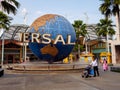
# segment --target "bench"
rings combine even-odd
[[[111,69],[110,70],[114,72],[120,72],[120,67],[115,66],[117,67],[113,66],[109,68]]]
[[[0,77],[4,75],[4,69],[0,68]]]

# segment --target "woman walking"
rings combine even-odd
[[[107,61],[105,58],[103,61],[103,69],[104,71],[108,70],[108,66]]]

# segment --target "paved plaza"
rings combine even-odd
[[[5,75],[2,77],[0,77],[0,90],[120,90],[120,73],[113,72],[109,71],[104,72],[104,71],[100,69],[100,75],[99,77],[95,77],[87,78],[85,79],[81,77],[81,73],[79,71],[73,72],[51,72],[46,72],[33,74],[23,73],[17,73],[17,74],[9,72],[10,71],[5,70]]]

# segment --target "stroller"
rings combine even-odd
[[[83,70],[85,71],[83,71],[81,76],[83,77],[81,78],[86,78],[94,76],[94,71],[91,65],[89,65]]]

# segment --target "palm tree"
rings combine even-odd
[[[72,24],[75,29],[77,40],[77,44],[76,44],[78,47],[78,54],[80,54],[80,36],[85,37],[86,37],[87,32],[86,27],[87,27],[86,24],[84,24],[82,20],[76,20],[75,19],[74,24]],[[83,47],[82,45],[81,47]],[[75,45],[75,47],[76,47],[76,46]]]
[[[7,30],[8,30],[11,22],[9,22],[13,19],[7,16],[7,15],[0,11],[0,29],[4,29]],[[2,53],[1,66],[3,66],[4,52],[4,30],[3,31],[2,37],[3,35],[2,40]]]
[[[81,36],[85,37],[87,33],[86,27],[86,23],[85,25],[82,20],[75,20],[73,26],[75,28],[76,36],[78,39],[80,35]]]
[[[120,0],[99,0],[103,2],[99,8],[99,9],[103,15],[104,14],[107,18],[108,17],[112,15],[117,15],[119,18],[119,10]]]
[[[115,34],[115,30],[113,28],[114,25],[112,25],[112,21],[107,18],[103,19],[100,19],[100,23],[97,24],[97,35],[100,36],[106,37],[107,33],[108,34],[111,36],[113,36]]]
[[[13,19],[12,18],[7,16],[7,15],[0,11],[0,29],[3,29],[8,30],[11,22],[9,22]]]
[[[3,11],[9,13],[7,14],[13,13],[15,15],[17,11],[17,7],[18,9],[20,5],[19,2],[18,2],[15,0],[0,0],[0,7],[2,10]]]
[[[3,13],[3,12],[9,13],[7,14],[13,13],[15,15],[17,11],[17,8],[21,5],[15,0],[0,0],[0,28],[1,29],[9,30],[8,29],[11,22],[9,21],[13,19],[7,16],[7,15]],[[3,65],[4,53],[4,32],[3,30],[3,34],[2,45],[2,54],[1,65]],[[3,11],[2,13],[1,11]]]
[[[108,35],[111,36],[113,36],[115,34],[115,30],[113,28],[114,25],[112,25],[112,21],[107,18],[103,19],[100,19],[100,23],[97,24],[97,29],[96,27],[97,33],[97,34],[99,37],[103,36],[101,37],[105,37],[106,41],[106,49],[109,53],[109,48],[108,39]]]
[[[116,16],[116,25],[118,30],[117,31],[119,35],[120,33],[120,15],[119,11],[120,9],[119,4],[120,6],[120,0],[100,0],[103,2],[99,8],[99,9],[103,15],[104,15],[108,18],[112,15]],[[119,38],[118,39],[119,41]]]

